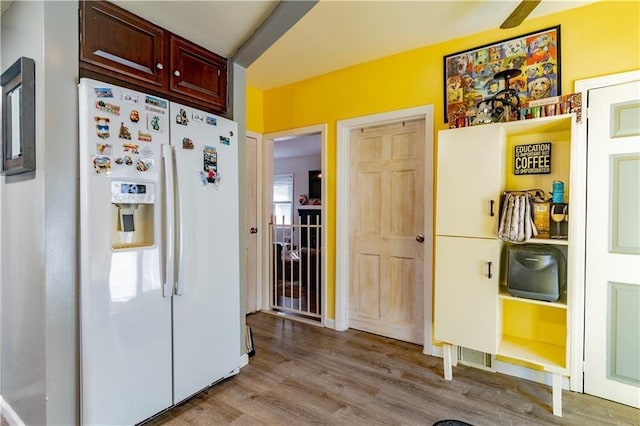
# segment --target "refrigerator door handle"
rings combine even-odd
[[[181,296],[184,290],[184,280],[180,279],[183,269],[184,238],[183,219],[184,217],[182,209],[183,204],[180,200],[180,192],[177,177],[174,183],[175,187],[177,201],[176,208],[178,217],[177,224],[177,243],[178,245],[176,253],[177,259],[176,277],[174,289],[174,295]]]
[[[173,291],[175,279],[174,261],[175,245],[175,211],[174,188],[174,179],[173,156],[172,147],[169,145],[162,145],[162,153],[165,175],[166,223],[166,266],[165,281],[163,284],[163,297],[171,297]]]

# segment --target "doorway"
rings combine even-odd
[[[633,72],[577,82],[576,86],[588,100],[588,113],[585,140],[588,147],[586,180],[588,192],[586,204],[586,246],[584,300],[584,392],[621,403],[640,408],[640,280],[640,230],[637,219],[640,212],[640,72]]]
[[[345,330],[350,327],[363,328],[363,321],[375,326],[366,330],[399,339],[424,344],[424,353],[431,354],[433,206],[433,106],[425,106],[362,117],[338,122],[338,141],[336,291],[336,329]],[[366,199],[360,200],[356,194],[372,193],[375,182],[388,187],[384,196],[376,205],[393,205],[390,211],[373,212],[367,223],[371,225],[365,234],[355,232],[362,227],[357,222],[363,222],[357,213],[367,208]],[[352,149],[357,134],[374,136],[366,139],[360,153],[361,167],[355,165]],[[380,253],[390,254],[381,256],[370,251],[373,246],[360,241],[361,237],[367,238],[367,232],[380,236]],[[383,173],[367,173],[367,158],[391,168]],[[378,281],[376,277],[381,278],[379,287],[362,291],[362,282]],[[352,173],[358,167],[363,172],[361,180]],[[416,160],[420,160],[419,172],[410,167]],[[376,216],[380,219],[380,232],[375,230]],[[409,186],[413,185],[417,176],[420,181],[417,186],[409,191]],[[418,330],[419,336],[407,332],[408,328]],[[410,127],[420,127],[419,132],[407,131]],[[410,194],[420,187],[420,197]],[[418,305],[408,301],[416,297],[420,299]],[[398,289],[389,286],[394,283],[403,283]],[[391,164],[400,157],[405,157],[397,165]],[[419,147],[411,141],[420,137]],[[380,318],[371,322],[364,319]],[[364,190],[370,184],[372,191]],[[412,217],[408,223],[402,219]],[[372,155],[381,157],[375,161]],[[368,246],[364,252],[359,249]]]
[[[265,282],[263,298],[264,306],[273,311],[300,319],[310,320],[316,323],[324,324],[325,302],[324,277],[326,277],[322,243],[326,240],[323,226],[326,195],[326,185],[322,183],[325,167],[326,124],[265,135],[265,178],[263,190],[264,196],[264,226],[268,231],[264,247],[264,262]]]

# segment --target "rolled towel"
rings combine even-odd
[[[518,234],[520,223],[520,199],[518,196],[514,196],[514,204],[511,216],[511,224],[509,232],[509,241],[518,242]]]

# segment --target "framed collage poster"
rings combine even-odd
[[[521,103],[560,95],[560,25],[550,28],[449,55],[444,57],[445,98],[445,123],[451,114],[463,113],[470,108],[477,107],[479,103],[492,97],[501,90],[505,89],[505,80],[493,78],[498,72],[510,69],[519,69],[521,74],[508,80],[510,87],[516,90]]]

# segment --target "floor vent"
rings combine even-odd
[[[495,372],[494,362],[495,358],[493,355],[479,351],[459,346],[457,348],[457,354],[458,362],[461,364],[489,371]]]

